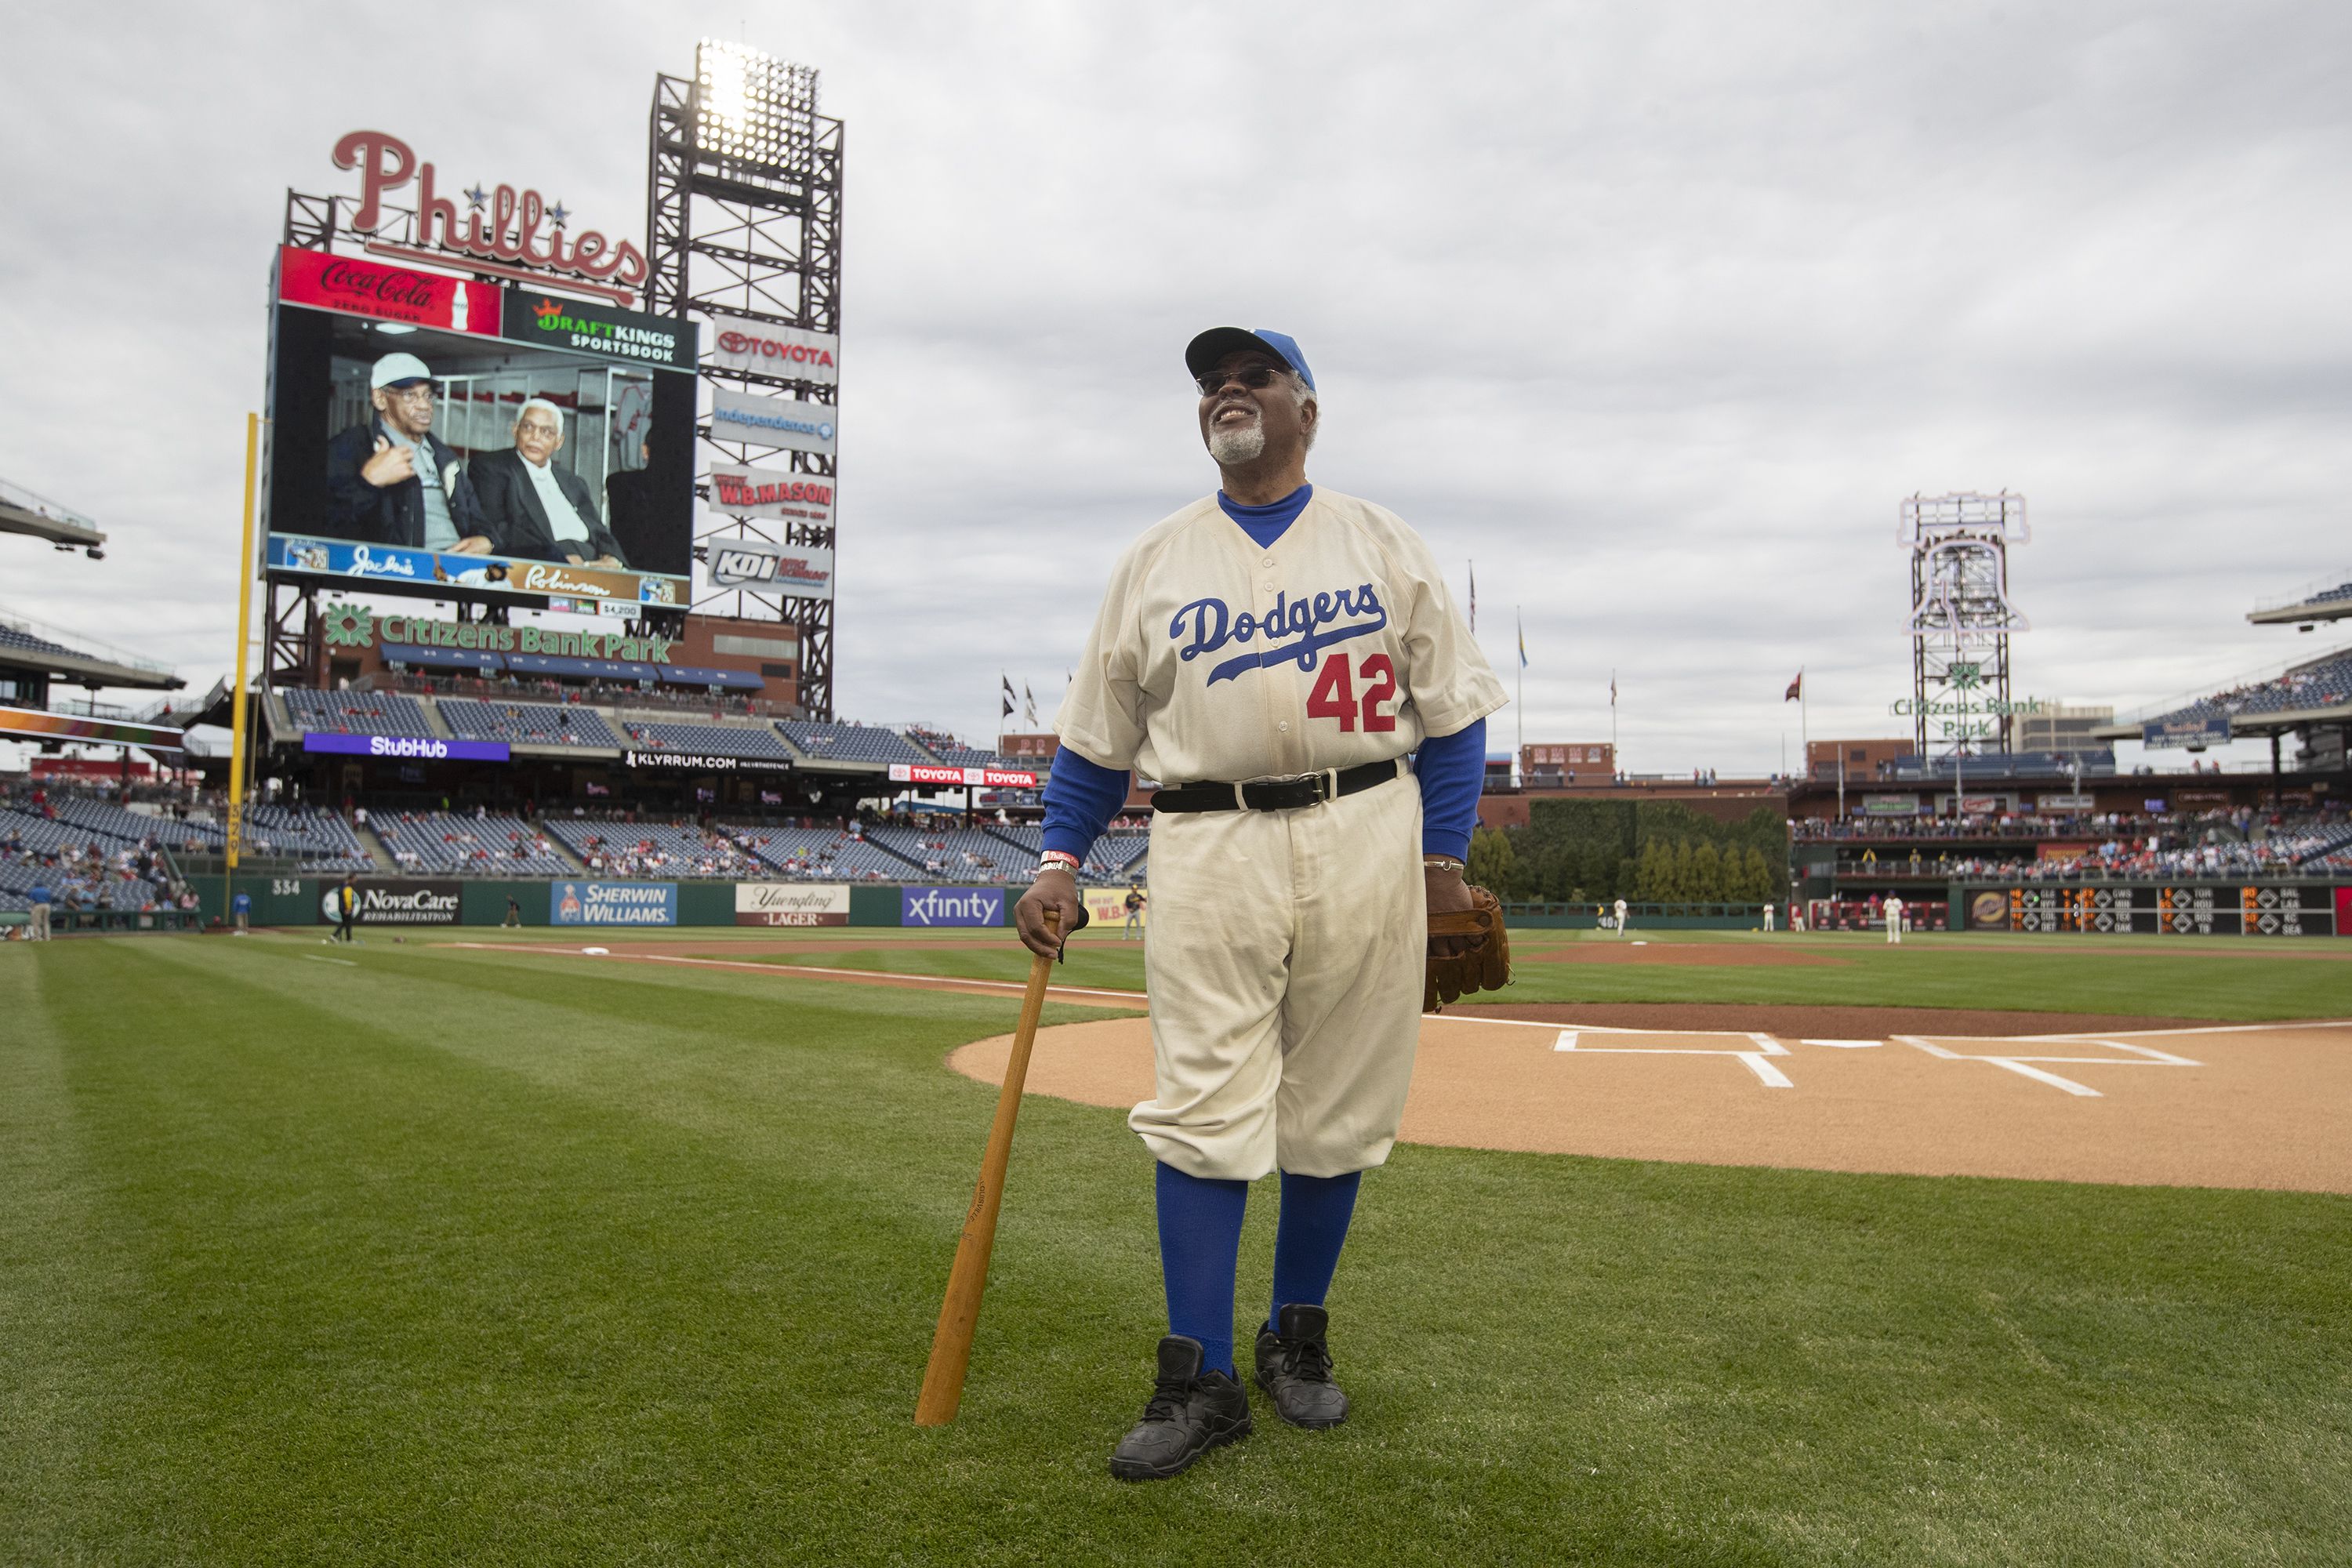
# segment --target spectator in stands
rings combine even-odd
[[[374,420],[342,432],[328,445],[326,476],[327,505],[316,526],[322,535],[373,543],[429,548],[469,554],[491,553],[493,546],[473,487],[452,449],[431,433],[436,394],[428,367],[414,354],[397,352],[376,360],[370,377]]]
[[[564,444],[563,414],[552,402],[534,397],[521,405],[513,430],[513,447],[475,458],[469,470],[499,553],[529,559],[617,569],[627,565],[619,543],[603,523],[593,495],[580,477],[552,461]]]

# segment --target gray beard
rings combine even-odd
[[[1222,429],[1212,432],[1208,444],[1211,456],[1222,467],[1232,467],[1255,461],[1262,456],[1265,447],[1265,432],[1261,419],[1244,429]]]

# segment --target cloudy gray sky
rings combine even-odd
[[[1234,321],[1295,332],[1316,364],[1328,421],[1310,476],[1392,506],[1422,529],[1457,579],[1476,561],[1481,641],[1508,677],[1514,610],[1525,616],[1527,739],[1605,739],[1613,667],[1626,766],[1768,770],[1797,738],[1786,682],[1807,669],[1813,735],[1902,733],[1885,706],[1907,688],[1901,496],[2004,486],[2031,499],[2036,537],[2012,556],[2021,688],[2045,698],[2139,704],[2347,640],[2246,626],[2249,605],[2352,567],[2352,319],[2343,304],[2352,228],[2352,9],[2331,5],[1328,6],[476,4],[37,8],[10,14],[10,129],[0,145],[0,475],[95,515],[114,537],[102,563],[0,537],[0,605],[170,659],[204,685],[232,658],[243,416],[262,396],[265,285],[286,188],[346,190],[328,150],[346,129],[394,131],[453,177],[537,184],[595,227],[638,231],[652,76],[688,71],[698,36],[734,37],[823,70],[824,110],[848,121],[839,688],[845,715],[992,733],[997,670],[1055,702],[1112,558],[1133,533],[1211,486],[1179,351],[1199,326]]]

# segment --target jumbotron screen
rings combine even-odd
[[[697,326],[527,287],[505,287],[367,259],[286,247],[279,251],[273,317],[265,561],[271,574],[365,581],[372,590],[449,597],[468,592],[684,606],[691,597]]]

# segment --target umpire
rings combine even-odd
[[[1485,718],[1505,704],[1504,690],[1467,631],[1427,544],[1393,512],[1308,484],[1304,464],[1320,425],[1320,401],[1304,352],[1281,332],[1216,328],[1188,345],[1202,440],[1219,470],[1220,488],[1143,532],[1119,560],[1055,725],[1061,742],[1045,790],[1045,859],[1015,920],[1032,952],[1055,952],[1045,915],[1074,930],[1080,903],[1074,874],[1127,794],[1130,769],[1158,782],[1150,844],[1152,934],[1145,948],[1157,1093],[1129,1119],[1152,1154],[1170,1333],[1158,1344],[1158,1380],[1141,1419],[1113,1449],[1111,1473],[1129,1480],[1166,1479],[1253,1428],[1234,1361],[1236,1255],[1249,1182],[1280,1169],[1281,1201],[1269,1313],[1255,1325],[1255,1376],[1283,1420],[1314,1429],[1344,1421],[1349,1405],[1332,1377],[1325,1303],[1364,1171],[1384,1163],[1398,1127],[1418,1036],[1431,913],[1471,907],[1462,873],[1484,769]]]

